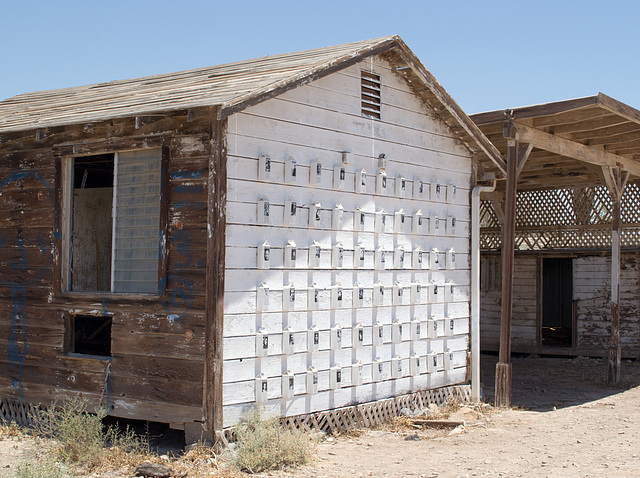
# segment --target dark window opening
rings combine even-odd
[[[111,317],[78,315],[71,318],[72,322],[73,337],[71,343],[71,353],[111,357],[111,327],[112,321]]]
[[[114,154],[108,154],[75,158],[73,172],[73,198],[72,207],[70,253],[71,261],[70,269],[71,283],[71,291],[110,291],[111,289],[113,187],[114,181]]]

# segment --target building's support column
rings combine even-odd
[[[511,331],[512,317],[515,235],[516,200],[517,194],[517,179],[532,148],[529,144],[520,147],[515,127],[511,121],[505,121],[502,133],[507,140],[507,173],[504,216],[502,231],[502,300],[499,360],[496,366],[495,387],[495,405],[499,407],[509,407],[511,403],[511,377],[512,373],[510,360],[511,348]]]
[[[611,212],[612,216],[611,267],[611,323],[608,368],[608,383],[613,384],[619,384],[621,380],[621,364],[620,329],[620,294],[619,290],[621,261],[620,260],[620,234],[621,230],[620,209],[621,198],[629,175],[617,168],[603,167],[603,172],[612,200],[612,207]]]
[[[227,159],[227,120],[217,120],[217,112],[215,109],[212,113],[211,139],[210,137],[211,152],[209,157],[207,231],[205,326],[204,388],[203,399],[204,430],[203,435],[207,440],[218,440],[217,434],[223,430],[223,393],[223,337],[226,225]]]

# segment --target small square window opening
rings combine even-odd
[[[111,357],[111,329],[112,321],[111,317],[84,315],[75,315],[70,318],[71,322],[70,330],[73,334],[70,341],[70,353]]]

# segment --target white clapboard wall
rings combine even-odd
[[[233,426],[247,410],[257,405],[279,415],[290,416],[390,397],[394,395],[465,382],[469,336],[469,198],[471,155],[432,112],[427,109],[387,63],[374,58],[256,105],[229,118],[224,347],[224,427]],[[369,70],[381,76],[382,119],[374,120],[361,116],[361,73]],[[386,191],[380,190],[381,172],[386,172]],[[267,247],[269,262],[261,260]],[[294,160],[297,175],[291,176]],[[424,183],[420,194],[418,179]],[[404,177],[405,189],[399,187]]]

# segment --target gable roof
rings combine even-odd
[[[467,116],[397,35],[375,39],[304,51],[275,55],[249,60],[147,77],[53,90],[21,94],[0,102],[0,133],[4,133],[101,121],[117,118],[166,113],[170,111],[209,106],[218,106],[218,117],[222,118],[257,103],[356,63],[372,55],[384,54],[396,60],[396,69],[440,115],[471,151],[485,154],[498,164],[502,159],[499,152]]]

